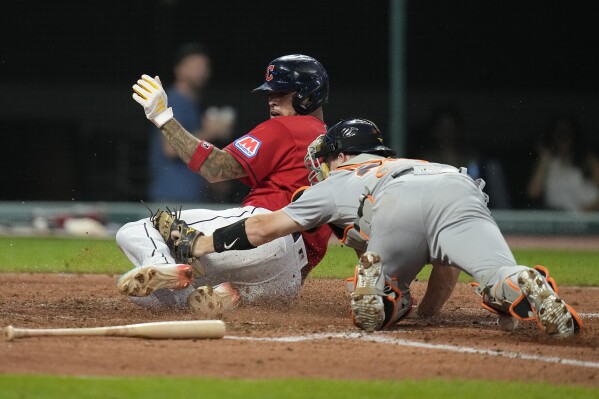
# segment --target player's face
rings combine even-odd
[[[292,103],[292,99],[295,92],[270,92],[268,99],[270,118],[273,118],[281,116],[292,116],[297,114],[294,109]]]

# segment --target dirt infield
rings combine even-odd
[[[562,297],[585,315],[585,333],[570,339],[549,339],[540,332],[534,323],[521,324],[514,332],[502,332],[494,324],[494,317],[479,307],[477,297],[467,284],[460,284],[440,315],[432,320],[403,321],[391,331],[360,335],[349,320],[348,295],[343,281],[309,279],[299,299],[289,308],[241,308],[224,316],[228,329],[225,340],[155,340],[128,338],[81,337],[73,338],[32,338],[0,343],[0,372],[75,375],[142,375],[235,377],[239,378],[298,377],[353,379],[397,379],[442,378],[549,381],[553,383],[599,386],[599,290],[592,288],[562,288]],[[187,320],[202,317],[184,312],[154,312],[141,309],[114,291],[117,276],[52,274],[7,274],[0,274],[0,326],[31,327],[88,327],[172,320]],[[421,298],[425,285],[417,282],[413,286],[414,297]]]

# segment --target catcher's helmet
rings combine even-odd
[[[346,154],[356,154],[365,153],[374,154],[386,157],[394,156],[396,152],[390,148],[384,145],[382,135],[378,128],[373,122],[363,119],[352,119],[348,120],[342,120],[327,129],[326,134],[321,135],[309,145],[304,161],[306,168],[310,170],[309,177],[310,184],[314,184],[327,178],[329,174],[329,170],[326,160],[330,155],[334,155],[342,152]]]
[[[327,156],[341,152],[348,154],[370,153],[387,157],[396,155],[395,151],[384,145],[382,134],[376,125],[371,121],[364,119],[351,119],[340,121],[328,129],[323,139],[323,143],[320,149],[316,154],[317,157],[327,158]]]
[[[267,68],[265,82],[260,86],[253,90],[253,92],[259,91],[276,92],[295,92],[292,103],[294,110],[301,115],[306,115],[311,113],[317,109],[328,99],[329,81],[326,71],[322,65],[315,59],[305,55],[295,54],[280,57],[272,61]]]

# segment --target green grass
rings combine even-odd
[[[23,398],[42,398],[57,399],[80,398],[130,398],[134,397],[155,398],[173,398],[195,396],[206,398],[237,398],[250,399],[287,398],[399,398],[403,399],[441,397],[445,399],[463,399],[483,397],[487,399],[516,397],[520,399],[528,399],[556,397],[565,398],[599,398],[597,390],[568,386],[558,386],[545,383],[533,383],[439,380],[407,381],[349,381],[327,380],[238,380],[154,377],[150,378],[112,378],[34,376],[30,375],[0,375],[0,399]],[[112,240],[94,240],[51,238],[0,237],[0,271],[21,272],[122,273],[130,268],[129,262]],[[514,254],[520,263],[528,265],[543,264],[549,267],[559,283],[564,284],[599,286],[599,274],[595,271],[599,260],[599,251],[567,251],[517,250]],[[346,278],[352,275],[356,259],[355,253],[347,247],[331,246],[322,264],[313,271],[312,277]],[[426,279],[430,270],[430,265],[419,275],[419,279]]]
[[[0,237],[0,271],[23,272],[62,272],[85,273],[122,273],[130,268],[130,263],[113,240],[25,237]]]
[[[599,251],[576,251],[554,250],[542,250],[538,249],[524,250],[519,249],[513,251],[516,259],[519,264],[528,266],[543,265],[549,269],[552,277],[561,285],[592,286],[599,286]],[[354,250],[347,247],[331,246],[328,251],[322,263],[311,273],[311,277],[343,278],[352,277],[357,260]],[[428,265],[418,274],[417,279],[422,281],[427,280],[432,266]],[[460,277],[460,281],[468,282],[473,280],[463,272]]]
[[[99,240],[56,238],[0,237],[0,272],[60,272],[83,273],[108,273],[112,274],[123,273],[131,268],[127,259],[117,246],[114,240]],[[560,285],[599,286],[599,251],[536,250],[515,250],[514,254],[518,262],[523,265],[533,266],[538,264],[545,265]],[[321,264],[312,272],[311,277],[338,278],[351,277],[357,260],[354,251],[348,247],[331,246]],[[426,266],[418,276],[418,280],[426,280],[430,272],[430,266]],[[469,277],[462,272],[461,281],[472,281]]]
[[[0,376],[0,395],[3,399],[40,398],[56,399],[81,398],[185,398],[189,397],[208,398],[223,398],[258,399],[281,398],[289,399],[300,398],[351,398],[372,399],[389,398],[414,399],[430,398],[457,399],[503,399],[508,398],[531,399],[564,398],[572,399],[583,398],[596,398],[598,393],[596,389],[538,383],[448,380],[362,381],[316,380],[239,380],[153,377],[149,378],[120,378],[61,377],[16,375]]]

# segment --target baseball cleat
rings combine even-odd
[[[226,282],[214,287],[204,286],[198,288],[188,296],[187,301],[190,309],[199,313],[211,315],[222,315],[222,312],[235,308],[239,304],[240,300],[239,291],[230,283]]]
[[[156,290],[161,289],[182,289],[187,287],[191,284],[193,277],[193,270],[191,266],[184,264],[164,264],[160,265],[154,265],[139,267],[131,270],[120,277],[117,283],[117,289],[123,294],[131,296],[142,297],[147,296]]]
[[[582,324],[580,319],[574,310],[561,299],[539,272],[531,269],[521,272],[518,276],[518,284],[528,301],[532,306],[536,314],[536,318],[539,325],[547,334],[559,336],[569,336],[579,331]]]
[[[385,277],[382,271],[382,266],[380,256],[372,252],[367,252],[360,258],[360,262],[356,268],[355,287],[354,291],[351,295],[351,306],[354,324],[359,328],[368,332],[372,332],[381,328],[385,320],[385,310],[383,301],[385,285]]]

